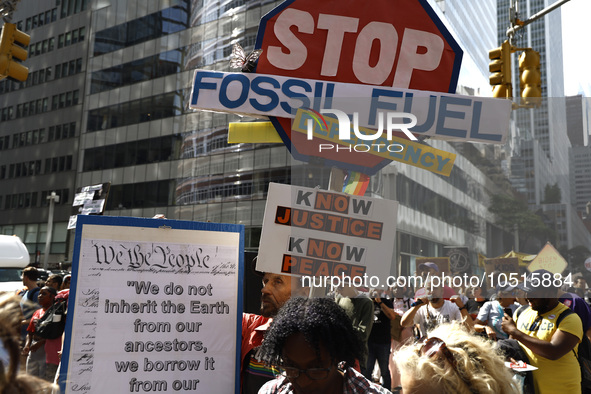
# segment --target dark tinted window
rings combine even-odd
[[[109,145],[85,150],[83,166],[84,171],[90,171],[122,167],[132,165],[137,165],[179,159],[182,140],[181,135],[174,135],[129,142],[115,145]]]
[[[177,49],[149,57],[102,70],[97,71],[92,73],[91,86],[91,94],[97,93],[119,87],[128,85],[147,80],[161,77],[173,74],[181,71],[184,49]]]
[[[100,108],[88,112],[87,132],[89,132],[117,127],[174,116],[182,114],[184,106],[184,94],[181,90],[156,96]]]
[[[177,6],[160,11],[98,32],[95,37],[94,56],[98,56],[110,52],[183,30],[189,27],[189,15],[187,1],[184,7]]]
[[[175,186],[175,182],[171,180],[158,181],[119,185],[112,185],[109,194],[109,198],[107,201],[107,210],[158,207],[163,206],[174,205],[171,191],[173,191]]]

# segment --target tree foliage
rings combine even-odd
[[[522,213],[528,210],[527,203],[506,195],[496,194],[491,196],[491,203],[489,207],[490,212],[496,215],[497,219],[496,223],[507,231],[513,231],[514,224],[517,224],[521,221]]]
[[[529,210],[526,202],[510,196],[497,194],[491,196],[491,203],[489,207],[490,212],[496,215],[496,223],[506,231],[513,232],[515,225],[517,225],[520,241],[524,243],[531,237],[537,238],[543,243],[547,241],[553,242],[555,237],[554,231],[545,224],[540,216]]]
[[[566,255],[564,255],[571,264],[575,267],[579,268],[584,271],[584,263],[587,258],[591,256],[591,251],[586,247],[582,245],[579,245],[567,250]]]

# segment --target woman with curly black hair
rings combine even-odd
[[[390,393],[389,391],[369,381],[351,367],[362,355],[363,347],[345,311],[331,299],[323,298],[292,298],[283,306],[274,320],[261,347],[262,357],[265,362],[279,368],[281,375],[276,379],[268,382],[260,389],[259,394],[273,394],[304,393],[308,394],[375,393]]]

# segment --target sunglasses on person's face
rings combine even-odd
[[[452,367],[455,372],[470,389],[473,393],[474,392],[469,381],[458,371],[457,366],[457,362],[451,352],[448,348],[446,344],[442,339],[435,337],[431,337],[424,340],[419,350],[419,355],[429,357],[427,358],[432,358],[440,352],[448,361]]]
[[[431,337],[424,340],[418,354],[431,358],[441,351],[441,352],[446,358],[450,363],[455,371],[457,363],[449,349],[447,347],[444,341],[436,337]]]

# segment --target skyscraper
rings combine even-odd
[[[562,52],[562,25],[560,8],[557,8],[518,31],[511,43],[517,47],[530,47],[540,53],[541,89],[543,99],[539,108],[529,109],[519,109],[514,111],[515,129],[510,160],[511,178],[515,185],[525,186],[520,190],[525,192],[531,209],[541,215],[556,232],[556,245],[567,248],[571,248],[578,245],[589,245],[590,239],[575,209],[571,207],[573,187],[571,181],[578,182],[573,175],[569,173],[569,160],[571,144],[567,134],[567,104],[564,95],[563,63]],[[519,19],[526,20],[556,2],[552,0],[498,0],[498,44],[506,39],[506,32],[510,24],[510,5],[516,2]],[[519,79],[518,56],[514,56],[513,73],[514,97],[519,95]],[[559,185],[561,197],[560,202],[554,201],[545,195],[545,190],[554,185]]]
[[[568,136],[572,146],[589,146],[589,135],[591,132],[591,101],[581,95],[566,97],[566,105],[567,127]]]
[[[22,237],[31,253],[44,252],[47,232],[49,196],[53,190],[60,197],[55,209],[52,235],[51,254],[64,255],[66,251],[67,231],[67,219],[70,214],[75,185],[76,170],[79,157],[78,143],[82,125],[85,90],[90,17],[89,2],[84,0],[21,2],[12,19],[18,29],[30,34],[29,57],[25,64],[31,70],[28,78],[24,83],[7,80],[0,81],[0,107],[2,107],[0,123],[0,231],[4,234],[14,234]]]
[[[178,0],[168,1],[121,1],[53,0],[49,2],[22,2],[12,17],[17,26],[32,36],[27,65],[30,69],[30,77],[24,84],[6,80],[0,83],[1,122],[0,127],[0,184],[1,233],[21,235],[31,253],[44,250],[48,209],[46,198],[54,189],[61,198],[54,214],[53,242],[51,248],[52,262],[66,258],[67,223],[76,187],[112,182],[106,209],[108,215],[151,217],[160,212],[170,218],[245,223],[247,246],[258,241],[268,181],[289,182],[291,160],[283,145],[227,145],[226,134],[228,122],[239,118],[226,114],[198,112],[187,109],[193,71],[197,67],[213,67],[228,71],[232,44],[239,43],[247,49],[252,49],[261,16],[278,2],[237,0],[223,2]],[[322,182],[307,175],[306,182]],[[255,236],[250,236],[250,226],[255,225]]]
[[[436,0],[437,6],[442,10],[445,17],[456,33],[463,47],[476,64],[482,75],[488,76],[488,50],[496,46],[496,40],[495,38],[497,29],[496,18],[497,9],[495,0],[476,1],[462,0]]]
[[[591,178],[589,175],[591,172],[591,146],[573,146],[571,149],[571,175],[572,195],[573,199],[572,204],[582,216],[591,217],[587,211],[589,208],[591,211]]]
[[[54,190],[61,196],[54,217],[51,263],[71,257],[66,247],[70,233],[66,229],[75,190],[79,187],[111,182],[105,215],[147,217],[163,213],[167,218],[245,224],[246,248],[257,249],[269,181],[327,188],[330,169],[314,163],[306,164],[293,160],[283,144],[227,144],[228,123],[241,120],[237,115],[188,110],[194,70],[200,68],[228,71],[233,44],[239,43],[248,51],[253,48],[261,16],[280,2],[235,0],[219,2],[204,0],[122,0],[114,1],[54,0],[50,2],[20,3],[13,20],[31,36],[30,59],[26,62],[32,73],[26,83],[1,82],[0,99],[0,232],[21,235],[31,252],[44,249],[48,210],[46,197]],[[473,257],[478,253],[501,254],[507,234],[495,226],[488,208],[488,195],[500,189],[474,164],[480,160],[480,147],[472,144],[451,144],[440,141],[426,141],[429,145],[456,153],[458,158],[451,177],[442,177],[414,167],[392,163],[372,179],[367,195],[396,199],[400,204],[396,265],[411,271],[416,256],[442,256],[446,246],[468,246]],[[460,81],[460,93],[474,94],[486,87],[488,45],[494,41],[493,22],[475,23],[494,10],[494,0],[461,3],[448,1],[443,18],[449,15],[448,25],[465,23],[454,33],[466,51]]]
[[[570,188],[568,184],[568,151],[569,145],[566,133],[562,53],[561,16],[560,7],[520,30],[514,38],[513,45],[520,47],[530,47],[540,53],[540,64],[542,97],[546,97],[539,108],[531,109],[520,109],[514,112],[516,127],[513,137],[514,143],[511,155],[518,166],[524,167],[525,184],[527,192],[527,199],[530,204],[539,204],[544,200],[543,191],[546,185],[558,183],[562,191],[564,201],[569,202]],[[497,21],[498,25],[497,42],[498,46],[507,39],[506,32],[510,25],[510,10],[511,0],[497,0]],[[556,2],[552,0],[518,0],[519,19],[524,20]],[[519,82],[518,53],[513,56],[513,90],[515,98],[519,96]],[[545,172],[538,169],[548,167],[549,171]],[[544,152],[546,159],[536,153]]]

